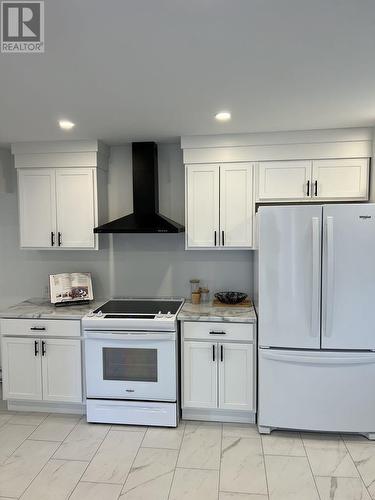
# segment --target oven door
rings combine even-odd
[[[86,335],[85,344],[86,387],[87,393],[87,398],[122,399],[169,401],[176,401],[177,397],[176,384],[176,338],[174,334],[155,334],[149,333],[145,335],[130,334],[96,334]]]

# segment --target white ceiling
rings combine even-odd
[[[45,0],[46,53],[37,55],[0,54],[0,143],[6,144],[14,141],[98,138],[112,145],[132,140],[174,141],[179,135],[364,126],[374,126],[375,119],[375,0]],[[215,122],[213,115],[222,108],[232,111],[232,120],[225,124]],[[57,119],[72,119],[77,125],[70,133],[58,130]]]

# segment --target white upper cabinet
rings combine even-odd
[[[98,237],[93,231],[96,226],[107,220],[106,205],[107,198],[104,188],[100,201],[98,194],[101,189],[106,187],[107,149],[96,141],[63,141],[43,143],[21,143],[12,145],[12,151],[15,156],[15,165],[18,171],[20,234],[20,248],[57,250],[66,249],[98,249]]]
[[[195,165],[187,167],[186,172],[186,178],[187,194],[186,198],[187,206],[187,221],[186,226],[187,248],[204,247],[213,248],[218,244],[219,238],[219,166],[213,165]]]
[[[55,180],[54,169],[27,169],[18,171],[19,195],[20,232],[21,242],[21,247],[36,248],[47,248],[51,246],[56,234],[56,212],[55,189]]]
[[[58,236],[57,242],[63,248],[94,248],[95,244],[95,237],[93,230],[97,223],[95,204],[95,195],[94,197],[96,183],[95,170],[86,168],[82,169],[56,169],[56,207]]]
[[[218,165],[206,164],[186,165],[186,249],[202,248],[210,249],[251,248],[252,244],[253,189],[252,174],[252,164],[244,163]]]
[[[252,241],[253,192],[252,173],[252,165],[239,163],[220,166],[220,217],[221,245],[225,247],[252,247]]]
[[[354,158],[350,159],[340,159],[318,160],[313,160],[312,184],[313,186],[312,195],[314,199],[321,200],[335,200],[339,199],[350,200],[367,200],[369,187],[369,161],[365,158]]]
[[[297,161],[270,161],[258,163],[257,182],[257,201],[261,202],[268,201],[309,201],[342,201],[367,200],[369,188],[369,162],[367,158],[342,158],[338,159],[332,159]]]
[[[311,191],[311,183],[312,161],[269,161],[265,162],[260,162],[258,166],[258,201],[275,200],[293,200],[298,201],[300,200],[309,199]]]

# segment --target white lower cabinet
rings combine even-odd
[[[253,342],[227,341],[220,342],[213,338],[211,342],[207,340],[207,335],[215,336],[211,328],[212,324],[201,323],[185,323],[184,329],[183,352],[183,395],[182,406],[184,418],[200,418],[204,417],[208,419],[234,421],[250,421],[251,415],[255,416],[255,364],[254,360],[255,348]],[[249,329],[248,338],[252,338],[254,324],[240,325]],[[201,339],[190,340],[189,337],[197,337],[197,324],[201,327]],[[232,332],[230,328],[228,332],[222,331],[222,336],[229,334],[236,335],[236,329]],[[208,333],[206,336],[203,328],[206,324]]]
[[[253,410],[253,388],[254,384],[253,369],[253,344],[222,343],[218,345],[219,353],[218,367],[219,369],[219,399],[218,404],[219,408],[233,410]]]
[[[10,337],[2,339],[2,363],[3,385],[3,395],[4,399],[41,400],[42,396],[41,362],[39,353],[40,349],[39,340],[32,338],[22,338]]]
[[[24,338],[20,337],[2,337],[2,346],[3,388],[3,397],[7,400],[27,400],[78,403],[82,402],[81,351],[81,344],[79,339]]]
[[[184,344],[184,406],[188,407],[205,408],[216,408],[218,399],[217,388],[217,344],[213,344],[205,342],[186,341]]]
[[[43,399],[48,401],[82,402],[81,365],[81,347],[80,340],[50,339],[41,341],[46,343],[44,345],[45,354],[42,358]]]

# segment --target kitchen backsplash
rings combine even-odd
[[[99,252],[70,252],[29,251],[20,249],[18,238],[18,214],[15,170],[11,164],[4,168],[9,192],[0,193],[0,260],[8,265],[0,267],[0,308],[30,297],[44,296],[49,274],[85,271],[92,273],[95,297],[120,296],[188,296],[190,291],[189,278],[198,277],[212,290],[233,289],[252,293],[253,254],[249,251],[184,251],[184,234],[155,235],[149,234],[101,235]],[[179,222],[184,222],[184,169],[179,144],[159,144],[159,178],[160,212]],[[131,146],[112,147],[109,171],[109,215],[111,219],[132,212]]]

